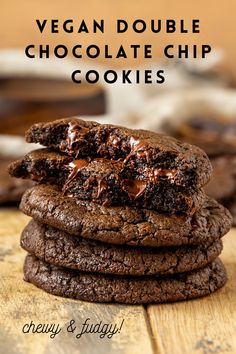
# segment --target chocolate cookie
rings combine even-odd
[[[229,210],[233,218],[233,226],[236,226],[236,191],[231,197],[227,198],[223,198],[221,201],[224,206]]]
[[[209,183],[204,187],[205,191],[209,196],[218,200],[229,198],[236,194],[236,156],[221,156],[210,159],[213,167],[213,172],[212,177]]]
[[[69,118],[47,123],[39,123],[32,126],[26,133],[26,138],[27,142],[31,142],[40,143],[45,146],[60,150],[77,159],[90,158],[106,158],[112,160],[122,160],[124,174],[129,175],[132,180],[138,179],[139,180],[152,179],[154,183],[165,184],[170,184],[182,186],[199,188],[208,182],[211,174],[211,166],[208,157],[201,149],[179,141],[173,138],[149,131],[139,130],[131,130],[123,127],[112,125],[105,125],[90,121],[85,121],[74,118]]]
[[[10,163],[11,163],[13,159],[7,158],[0,158],[0,172],[1,170],[0,177],[0,204],[17,203],[19,203],[23,194],[25,190],[33,186],[33,182],[29,181],[20,180],[16,178],[11,178],[8,173],[7,168],[9,164]]]
[[[185,188],[180,186],[168,185],[161,185],[155,182],[150,178],[146,177],[146,180],[132,180],[129,175],[124,174],[122,161],[116,160],[112,161],[104,158],[97,158],[91,161],[85,159],[75,160],[67,155],[53,151],[49,149],[39,149],[27,154],[24,158],[13,163],[9,167],[9,171],[12,176],[20,178],[29,178],[38,182],[54,184],[60,186],[65,194],[81,199],[97,202],[106,206],[127,205],[145,208],[167,213],[193,213],[201,207],[204,201],[204,194],[201,189]]]
[[[222,240],[217,240],[212,244],[196,246],[186,246],[159,248],[116,246],[96,241],[88,240],[70,235],[69,234],[46,225],[40,224],[32,220],[24,229],[21,236],[21,247],[38,258],[48,263],[68,268],[95,273],[117,274],[124,275],[157,275],[179,273],[184,272],[203,267],[215,259],[220,253],[222,249]]]
[[[109,208],[90,202],[78,200],[65,196],[55,187],[48,185],[37,185],[26,192],[22,198],[20,207],[23,212],[41,223],[45,223],[49,225],[73,235],[109,243],[118,244],[126,244],[136,246],[170,246],[188,244],[201,244],[207,242],[213,242],[224,234],[229,231],[232,222],[232,218],[229,212],[222,206],[212,199],[206,198],[203,208],[197,212],[193,216],[185,215],[179,216],[162,214],[146,209],[140,209],[132,207],[111,207]]]
[[[229,204],[229,209],[232,215],[233,219],[233,226],[236,226],[236,198],[234,198],[234,201]]]
[[[235,155],[236,151],[236,141],[235,137],[236,131],[236,120],[231,117],[215,115],[210,116],[194,117],[188,120],[183,122],[176,126],[174,131],[172,131],[172,134],[183,141],[196,145],[203,149],[210,156],[217,156],[223,154],[231,154]]]
[[[215,291],[223,286],[227,279],[226,271],[220,259],[218,259],[204,268],[190,272],[163,277],[150,276],[142,277],[132,277],[96,274],[85,273],[54,266],[44,262],[29,254],[26,258],[24,266],[24,280],[30,282],[49,293],[60,296],[87,301],[96,302],[114,302],[130,304],[158,303],[165,302],[171,302],[191,299],[207,295]]]

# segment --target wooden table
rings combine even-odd
[[[236,230],[232,230],[225,238],[225,247],[222,256],[228,270],[229,280],[226,286],[217,292],[205,298],[199,299],[193,301],[171,304],[143,306],[135,306],[95,304],[56,297],[48,294],[27,283],[22,280],[22,265],[26,253],[19,248],[19,236],[22,229],[29,219],[18,211],[13,209],[2,209],[0,213],[0,267],[1,271],[0,284],[0,353],[7,354],[68,354],[74,353],[91,354],[108,353],[147,354],[152,353],[185,354],[207,354],[236,353]],[[121,331],[110,338],[99,338],[99,333],[85,334],[78,340],[75,334],[67,331],[70,321],[74,319],[78,329],[81,328],[82,324],[88,317],[91,324],[102,322],[120,326],[124,318],[124,322]],[[52,340],[49,333],[22,333],[22,327],[32,321],[36,324],[58,324],[61,328],[61,332]]]

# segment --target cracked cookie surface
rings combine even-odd
[[[48,263],[67,268],[75,269],[94,273],[98,273],[142,276],[143,275],[169,274],[185,272],[202,267],[214,260],[220,253],[222,249],[222,240],[216,240],[213,244],[194,246],[182,246],[161,248],[135,247],[113,245],[96,241],[88,240],[70,235],[47,225],[40,224],[32,220],[24,229],[21,236],[21,247],[38,258]]]
[[[40,223],[44,223],[73,235],[104,242],[115,244],[125,244],[133,246],[149,246],[153,247],[164,246],[171,246],[189,244],[200,244],[212,242],[221,237],[229,231],[232,222],[232,218],[228,210],[212,199],[206,198],[203,208],[197,212],[192,216],[182,216],[161,214],[151,210],[128,207],[112,207],[108,208],[95,203],[78,200],[65,196],[55,187],[48,185],[38,185],[25,192],[23,196],[20,207],[25,214],[30,216]]]
[[[131,304],[155,303],[179,301],[196,298],[210,294],[223,286],[227,279],[226,271],[220,259],[217,259],[212,263],[203,268],[186,273],[172,275],[168,277],[145,276],[141,277],[107,275],[86,273],[53,266],[38,259],[31,255],[27,255],[24,266],[24,279],[29,282],[51,294],[81,300],[95,302],[113,302]]]

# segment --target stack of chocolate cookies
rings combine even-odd
[[[24,279],[55,295],[96,302],[149,303],[184,300],[204,296],[222,287],[226,280],[226,271],[218,256],[222,249],[221,237],[229,230],[232,220],[230,213],[214,200],[206,196],[202,188],[210,179],[212,169],[206,154],[200,149],[170,137],[147,131],[135,130],[73,118],[33,125],[26,134],[27,143],[39,143],[47,147],[29,153],[22,159],[11,164],[9,168],[10,174],[15,177],[34,180],[38,184],[24,193],[20,207],[23,212],[33,218],[22,232],[21,245],[29,254],[26,258],[24,268]]]

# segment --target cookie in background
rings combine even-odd
[[[198,146],[203,149],[204,149],[210,158],[213,168],[213,176],[209,183],[205,186],[205,190],[208,195],[216,199],[228,208],[233,216],[234,220],[234,224],[236,224],[236,116],[222,115],[215,113],[192,117],[180,123],[173,132],[174,136],[182,140]]]

